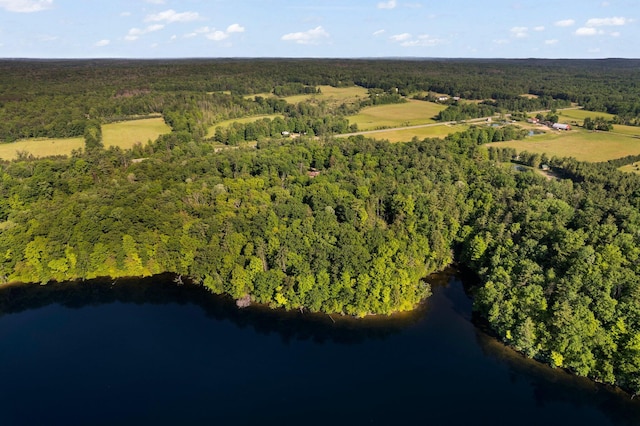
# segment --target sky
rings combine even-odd
[[[114,58],[279,57],[347,58],[382,57],[498,58],[640,58],[640,0],[288,0],[0,0],[0,58]]]

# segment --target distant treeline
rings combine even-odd
[[[616,114],[615,123],[637,124],[640,110],[640,88],[627,83],[640,79],[640,68],[635,60],[582,61],[530,60],[480,60],[458,61],[436,60],[323,60],[319,59],[263,60],[221,59],[217,60],[171,60],[162,61],[110,60],[46,61],[8,60],[0,61],[0,140],[7,141],[30,137],[59,137],[82,136],[87,119],[113,121],[134,116],[161,112],[172,123],[171,113],[187,111],[191,118],[178,125],[179,131],[190,131],[195,137],[202,137],[203,129],[218,121],[248,115],[266,113],[264,107],[242,97],[248,94],[271,93],[277,96],[316,93],[320,84],[341,87],[356,85],[380,91],[385,96],[371,97],[368,102],[375,104],[398,101],[404,96],[430,91],[468,99],[493,100],[487,104],[505,112],[557,108],[573,101],[591,110]],[[479,111],[453,111],[448,116],[455,120],[478,117]],[[523,99],[522,94],[539,94],[539,99]],[[353,112],[344,107],[334,113]]]

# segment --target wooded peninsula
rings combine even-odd
[[[478,274],[473,305],[499,338],[530,358],[640,394],[640,176],[620,169],[640,161],[636,141],[640,135],[640,60],[443,60],[193,59],[189,60],[0,60],[0,147],[11,147],[29,139],[48,146],[53,139],[82,138],[83,146],[64,155],[41,155],[37,150],[17,152],[15,158],[0,161],[0,284],[79,281],[102,277],[138,277],[167,273],[202,284],[214,293],[279,308],[359,316],[411,310],[431,293],[424,277],[455,262]],[[610,138],[623,137],[624,147],[614,159],[587,162],[546,152],[523,151],[500,144],[570,134],[573,141],[597,136],[604,149]],[[426,106],[435,112],[418,125],[451,131],[396,143],[361,132],[364,114],[399,105],[398,129],[412,124],[404,115]],[[113,124],[142,122],[151,118],[161,119],[168,132],[123,146],[105,144],[102,131]],[[579,110],[580,117],[560,124],[566,111]]]

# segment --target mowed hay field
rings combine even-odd
[[[156,118],[152,118],[107,124],[102,126],[103,135],[103,139],[105,147],[116,146],[124,149],[129,148],[139,142],[145,145],[148,140],[155,141],[160,135],[170,133],[171,129],[164,121],[161,116]]]
[[[267,118],[271,120],[277,117],[285,118],[282,114],[273,114],[269,115],[264,115],[248,117],[233,119],[225,120],[217,123],[211,126],[207,130],[207,138],[215,136],[215,129],[218,127],[225,128],[229,126],[235,122],[243,124],[254,122],[262,119]]]
[[[371,133],[367,133],[362,136],[369,138],[383,140],[387,140],[392,143],[405,142],[411,141],[415,137],[421,140],[427,138],[443,138],[451,134],[464,131],[468,129],[469,125],[438,125],[434,126],[422,127],[416,128],[400,129],[376,131]]]
[[[295,95],[281,98],[288,103],[295,104],[312,99],[340,105],[343,103],[352,103],[358,100],[365,99],[368,97],[368,89],[358,86],[336,88],[336,87],[322,85],[317,87],[320,89],[321,93],[317,94],[307,94]],[[260,94],[245,96],[249,99],[253,99],[257,96],[266,97],[273,97],[273,93],[264,93]]]
[[[623,171],[624,172],[631,173],[640,174],[640,163],[637,162],[635,163],[620,167],[619,170]]]
[[[6,143],[0,144],[0,158],[4,160],[11,160],[17,158],[19,152],[26,152],[37,157],[42,157],[58,155],[70,155],[73,149],[84,148],[84,138],[80,138],[40,139],[34,139],[22,140],[10,143]]]
[[[612,132],[593,132],[578,129],[565,132],[553,131],[527,138],[520,141],[496,142],[488,144],[486,146],[505,147],[511,147],[520,152],[525,151],[539,153],[544,153],[548,156],[567,157],[573,157],[581,161],[600,162],[632,155],[640,155],[640,139],[629,135]]]
[[[125,149],[130,148],[138,142],[146,144],[148,140],[154,140],[162,134],[169,133],[171,130],[161,117],[128,121],[102,125],[104,147],[115,146]],[[17,141],[12,143],[0,144],[0,158],[7,160],[16,159],[18,152],[27,152],[36,157],[43,157],[57,155],[70,155],[73,149],[84,148],[84,137],[76,138],[32,139]]]
[[[580,125],[582,125],[585,118],[589,117],[593,119],[597,117],[602,117],[608,120],[613,119],[614,115],[608,113],[592,111],[589,111],[581,109],[571,109],[567,110],[557,110],[558,118],[560,123],[567,123],[576,122]]]
[[[406,103],[375,106],[364,108],[359,114],[347,117],[350,124],[357,124],[359,131],[372,130],[435,123],[434,117],[441,111],[445,109],[445,105],[422,101],[414,100],[410,100]]]

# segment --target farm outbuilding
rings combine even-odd
[[[571,130],[571,126],[567,124],[555,123],[552,126],[553,129],[560,130],[564,130],[566,131]]]

